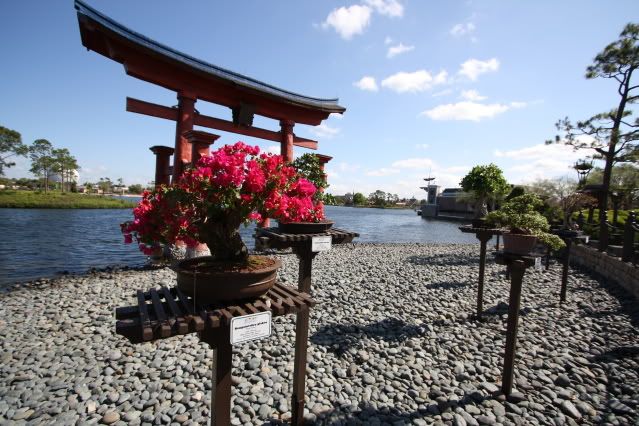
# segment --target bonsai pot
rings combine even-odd
[[[503,251],[514,254],[523,255],[527,255],[531,253],[535,247],[537,241],[537,237],[533,235],[519,234],[507,233],[503,233]]]
[[[194,298],[197,303],[204,304],[241,300],[254,299],[267,293],[274,285],[277,275],[277,271],[282,265],[280,260],[266,256],[250,255],[248,265],[218,261],[213,256],[207,256],[180,261],[175,269],[177,273],[177,287],[186,294]]]
[[[488,226],[485,218],[477,218],[472,220],[472,227],[475,228],[485,228]]]
[[[327,231],[333,226],[334,222],[330,221],[323,221],[321,222],[290,222],[286,223],[280,222],[278,225],[280,232],[290,234],[309,234],[322,233]]]

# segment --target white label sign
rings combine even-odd
[[[541,259],[542,258],[539,257],[535,258],[535,262],[534,266],[535,270],[539,271],[542,270],[542,264]]]
[[[271,336],[272,327],[271,326],[272,314],[269,310],[268,312],[264,312],[232,318],[230,326],[230,343],[234,345]]]
[[[332,241],[332,236],[316,236],[312,238],[312,252],[316,252],[327,251],[331,249]]]
[[[585,244],[588,244],[589,242],[589,236],[585,236]]]

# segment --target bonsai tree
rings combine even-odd
[[[329,187],[324,173],[321,168],[320,161],[318,156],[310,153],[306,153],[295,159],[291,164],[301,176],[312,183],[317,189],[317,190],[313,198],[317,201],[324,201],[324,195],[321,191]]]
[[[187,170],[176,184],[161,187],[143,194],[143,198],[133,212],[135,220],[121,224],[126,243],[132,243],[134,237],[138,240],[140,250],[149,255],[158,244],[172,244],[179,240],[190,246],[206,243],[216,261],[244,264],[248,261],[248,251],[239,234],[240,225],[270,217],[286,222],[315,221],[323,216],[311,199],[317,190],[312,183],[298,175],[294,168],[286,165],[281,156],[259,152],[259,148],[239,143],[225,146],[200,159],[195,167]]]
[[[557,250],[565,246],[565,244],[559,236],[548,233],[550,226],[546,218],[536,210],[543,205],[542,201],[537,195],[528,193],[520,196],[515,197],[508,201],[498,210],[488,213],[485,218],[488,224],[508,229],[511,234],[534,235],[538,240],[552,249]]]
[[[470,195],[475,202],[475,220],[484,217],[488,212],[487,202],[492,198],[494,199],[502,196],[506,194],[510,191],[510,187],[504,177],[500,168],[492,163],[488,165],[476,166],[464,177],[460,183],[464,191]]]

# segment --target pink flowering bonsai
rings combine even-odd
[[[176,184],[161,187],[143,194],[143,198],[134,211],[134,220],[121,225],[127,244],[137,240],[140,248],[145,254],[150,254],[158,243],[171,244],[181,240],[189,246],[206,243],[215,259],[220,261],[244,263],[248,260],[248,251],[239,234],[240,225],[270,217],[282,222],[318,221],[323,219],[322,208],[312,199],[317,189],[312,183],[298,175],[294,168],[285,164],[279,155],[260,153],[258,148],[239,143],[225,146],[200,159],[195,167],[188,169]]]

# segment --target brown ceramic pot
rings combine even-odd
[[[333,226],[334,222],[330,221],[325,221],[321,222],[299,222],[279,223],[278,228],[280,232],[290,234],[307,234],[322,233],[327,231]]]
[[[177,285],[185,294],[194,298],[196,303],[203,304],[220,303],[253,299],[265,294],[273,287],[277,276],[277,271],[282,265],[280,260],[265,256],[251,255],[249,263],[257,263],[257,266],[245,267],[240,267],[217,261],[212,256],[207,256],[189,259],[180,262],[175,269],[177,273]]]
[[[517,234],[507,233],[503,233],[503,251],[514,254],[523,255],[528,255],[532,252],[536,245],[537,241],[537,237],[533,235]]]

